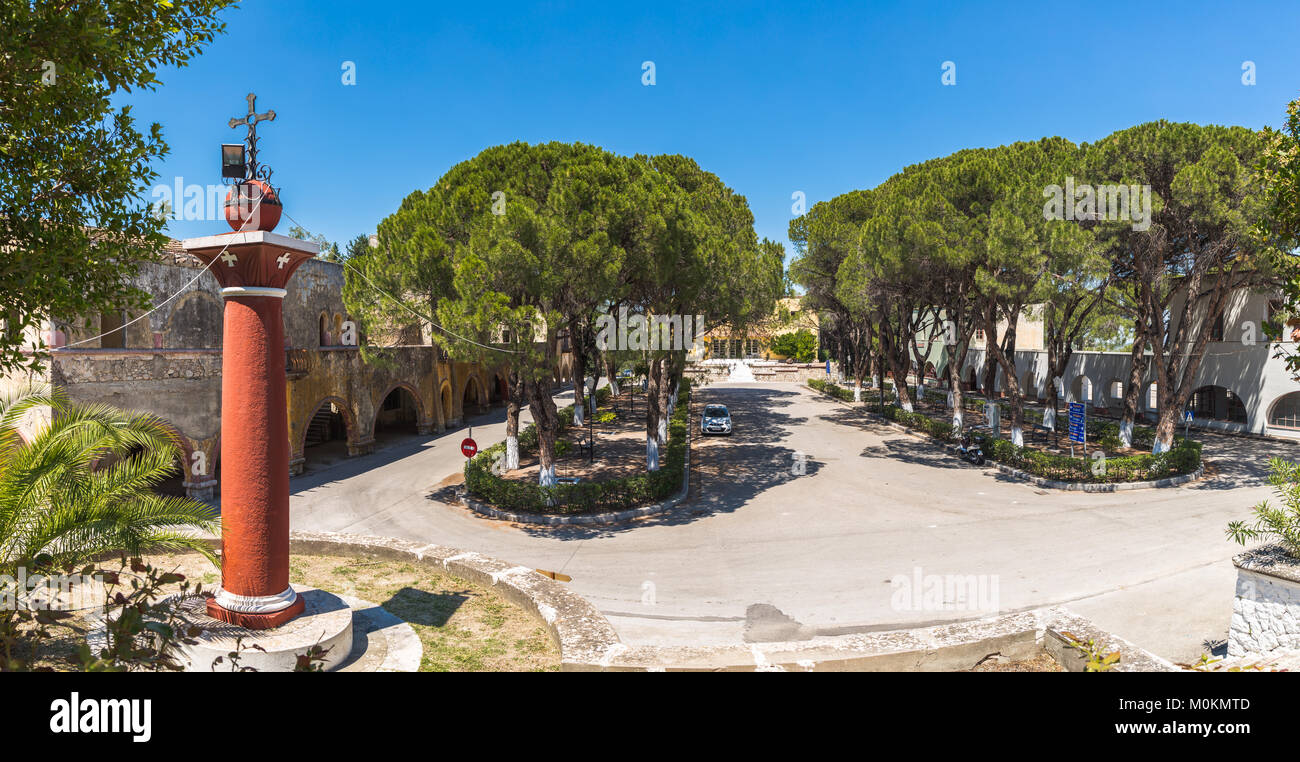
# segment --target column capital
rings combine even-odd
[[[319,250],[319,244],[265,231],[245,231],[186,239],[182,243],[185,250],[210,266],[211,271],[223,288],[243,287],[283,289],[294,271],[305,261],[315,257]]]

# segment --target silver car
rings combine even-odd
[[[730,435],[732,431],[732,422],[727,406],[718,404],[709,404],[704,407],[701,420],[701,433],[705,435],[714,434]]]

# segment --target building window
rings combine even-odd
[[[1300,430],[1300,392],[1292,392],[1280,398],[1274,405],[1269,417],[1269,426],[1283,428]]]
[[[973,341],[983,343],[985,342],[985,333],[983,329],[976,329],[974,335]]]

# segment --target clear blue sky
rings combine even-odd
[[[246,92],[257,92],[259,109],[274,108],[278,119],[260,130],[262,159],[274,168],[287,211],[310,229],[340,243],[369,232],[413,190],[430,187],[448,168],[489,146],[514,141],[583,141],[619,153],[688,154],[749,200],[758,234],[786,243],[793,193],[802,190],[810,204],[853,189],[872,187],[905,165],[965,148],[1059,135],[1081,143],[1154,118],[1250,126],[1280,125],[1286,102],[1300,95],[1300,4],[1291,2],[901,3],[778,3],[720,8],[702,2],[578,3],[517,4],[492,0],[460,3],[250,0],[225,14],[229,30],[186,69],[165,69],[158,92],[123,97],[141,121],[160,121],[172,152],[158,167],[162,182],[219,183],[219,144],[242,139],[225,121],[244,112]],[[185,237],[223,230],[224,222],[172,222],[170,235]],[[956,62],[957,86],[941,85],[942,62]],[[657,84],[642,86],[642,61],[655,61]],[[341,84],[344,61],[356,62],[356,86]],[[1242,63],[1256,63],[1256,86],[1242,85]]]

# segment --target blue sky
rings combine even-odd
[[[350,2],[291,0],[250,0],[224,15],[229,30],[186,69],[164,69],[158,91],[121,97],[141,122],[160,121],[172,152],[158,165],[161,183],[219,183],[219,144],[243,139],[225,123],[245,110],[244,94],[257,92],[259,110],[276,109],[276,121],[260,129],[262,160],[272,166],[288,212],[309,229],[341,243],[370,231],[412,191],[429,187],[451,166],[493,145],[514,141],[583,141],[621,154],[681,153],[692,157],[749,200],[758,234],[786,243],[793,193],[803,191],[809,205],[853,189],[872,187],[908,164],[965,148],[1059,135],[1081,143],[1153,118],[1250,126],[1280,125],[1286,102],[1300,95],[1300,3],[1098,2],[1077,7],[1060,2],[743,4],[670,3]],[[225,230],[223,222],[175,221],[168,233],[184,238]],[[944,61],[956,63],[956,86],[941,85]],[[655,62],[656,85],[642,85],[642,61]],[[1242,85],[1243,61],[1254,61],[1257,85]],[[356,85],[342,85],[344,61],[356,63]]]

